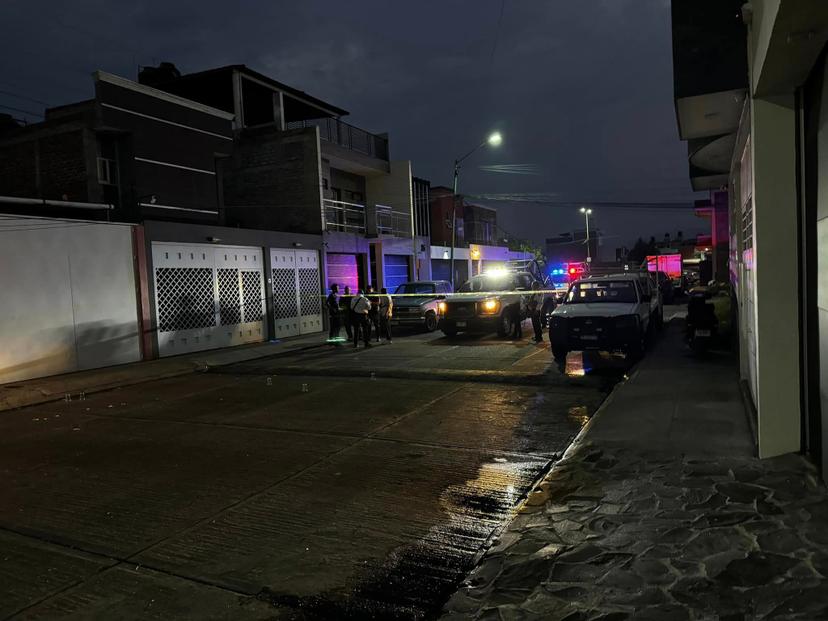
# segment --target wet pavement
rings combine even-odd
[[[594,621],[816,620],[828,618],[828,491],[813,466],[797,454],[762,460],[753,457],[753,442],[741,400],[736,360],[725,352],[712,352],[701,358],[691,355],[681,341],[682,325],[674,322],[654,350],[613,393],[576,444],[571,447],[530,494],[520,512],[445,607],[445,621],[488,619]]]
[[[412,335],[366,350],[345,347],[308,350],[90,395],[84,399],[33,406],[0,414],[0,467],[5,485],[0,502],[0,618],[155,618],[416,619],[433,617],[525,497],[589,419],[621,372],[579,374],[577,356],[568,374],[552,366],[547,346],[488,338],[446,339],[438,335]]]

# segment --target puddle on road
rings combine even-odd
[[[295,613],[292,618],[308,620],[335,619],[418,620],[435,618],[448,598],[458,587],[498,529],[508,523],[516,512],[517,506],[552,463],[543,459],[523,458],[519,461],[502,456],[481,465],[476,478],[447,488],[438,500],[446,517],[415,544],[403,546],[392,553],[380,564],[367,567],[347,594],[333,593],[310,597],[280,594],[265,587],[257,597],[280,608],[280,613]]]

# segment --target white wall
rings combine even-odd
[[[753,166],[755,298],[755,320],[759,457],[767,457],[800,450],[799,336],[798,331],[799,320],[798,297],[799,274],[796,154],[796,113],[793,95],[752,101],[752,125],[751,138]]]
[[[820,380],[821,430],[822,434],[821,443],[823,454],[823,475],[828,477],[828,62],[823,68],[824,76],[818,134],[818,181],[817,232],[816,236],[817,254],[817,292]]]
[[[408,226],[410,231],[411,214],[413,207],[413,196],[411,174],[411,161],[395,161],[390,163],[390,174],[366,177],[366,202],[371,205],[379,204],[389,206],[395,211],[408,215]]]
[[[140,358],[139,331],[131,231],[131,226],[0,216],[0,368],[0,383],[136,361]]]

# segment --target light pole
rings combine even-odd
[[[451,228],[452,234],[451,238],[450,261],[450,268],[452,291],[455,287],[455,278],[454,259],[456,239],[456,218],[457,196],[460,163],[470,156],[480,148],[488,144],[493,147],[499,146],[502,142],[502,135],[498,132],[494,132],[488,136],[488,138],[463,156],[455,160],[454,165],[452,214],[451,221]]]
[[[593,210],[585,207],[581,207],[580,212],[584,214],[585,218],[586,226],[586,235],[587,257],[587,263],[591,263],[590,241],[589,230],[589,217]]]

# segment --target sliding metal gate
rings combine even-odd
[[[271,289],[273,297],[273,304],[275,337],[280,338],[323,331],[322,313],[322,295],[318,252],[310,250],[271,249]]]
[[[160,356],[165,356],[264,340],[264,289],[262,253],[260,248],[152,242],[158,344]]]

